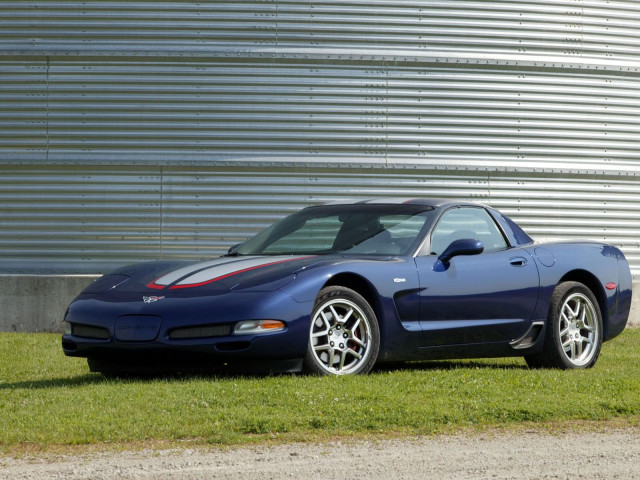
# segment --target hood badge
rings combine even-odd
[[[155,302],[165,298],[164,296],[143,296],[143,300],[146,304]]]

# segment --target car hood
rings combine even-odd
[[[296,272],[316,262],[319,257],[309,256],[242,256],[238,257],[221,257],[208,261],[195,263],[179,262],[150,262],[124,267],[97,280],[82,292],[86,294],[96,294],[115,291],[122,292],[150,293],[155,292],[187,295],[205,290],[208,294],[225,293],[235,289],[253,288],[268,291],[275,290],[293,278]]]

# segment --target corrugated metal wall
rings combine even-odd
[[[0,3],[0,272],[96,272],[136,260],[214,256],[282,215],[304,205],[337,199],[388,196],[442,196],[485,201],[514,216],[534,238],[601,238],[622,247],[640,276],[640,3],[633,1],[378,1],[318,2],[268,0],[251,2],[8,1]]]
[[[307,168],[269,167],[95,166],[58,165],[41,167],[22,165],[0,170],[0,195],[2,271],[88,273],[107,271],[115,265],[160,258],[202,258],[217,255],[279,218],[306,205],[329,202],[338,199],[363,199],[375,197],[426,196],[469,199],[491,204],[513,217],[537,239],[591,238],[622,245],[637,274],[640,263],[640,191],[638,179],[621,176],[575,176],[571,179],[556,175],[458,170],[363,168]]]

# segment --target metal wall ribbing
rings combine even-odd
[[[13,60],[2,62],[0,151],[3,161],[66,162],[112,162],[128,164],[138,161],[173,163],[188,160],[206,163],[213,161],[253,161],[321,163],[349,162],[401,165],[411,164],[518,169],[531,167],[640,173],[640,85],[636,77],[608,75],[599,72],[528,70],[521,67],[488,69],[407,62],[392,64],[333,64],[328,66],[290,60],[268,61],[179,60],[51,59],[47,61],[29,58],[28,64]]]
[[[640,6],[633,0],[464,1],[452,0],[435,1],[393,0],[304,1],[298,0],[214,1],[186,0],[180,1],[130,0],[94,1],[6,1],[0,5],[2,31],[0,39],[8,52],[58,54],[95,52],[101,55],[119,55],[140,52],[163,53],[178,56],[203,52],[208,56],[212,53],[269,53],[271,48],[279,48],[275,53],[315,52],[322,54],[348,55],[368,52],[387,56],[421,52],[442,54],[453,51],[455,57],[476,56],[494,60],[507,56],[514,60],[537,56],[581,60],[585,57],[637,63],[638,38],[637,27]]]
[[[640,262],[640,181],[626,177],[581,176],[571,179],[562,176],[469,170],[397,169],[371,167],[331,169],[325,168],[250,167],[114,166],[83,166],[80,173],[76,165],[22,166],[0,169],[0,239],[3,272],[37,272],[93,273],[135,261],[162,258],[204,258],[217,255],[279,218],[304,206],[341,199],[365,199],[375,197],[428,196],[469,199],[491,204],[518,220],[532,236],[542,240],[586,238],[623,245],[637,275]]]
[[[0,272],[68,273],[105,271],[114,265],[145,259],[212,256],[299,206],[338,199],[386,196],[444,196],[479,200],[494,205],[520,221],[535,238],[602,238],[622,247],[640,276],[640,3],[632,1],[545,1],[541,2],[385,1],[314,2],[266,0],[253,2],[53,1],[0,3]]]

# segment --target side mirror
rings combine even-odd
[[[476,255],[481,253],[485,250],[482,241],[473,239],[460,239],[452,242],[438,258],[438,260],[444,264],[448,263],[453,257],[460,255]]]

